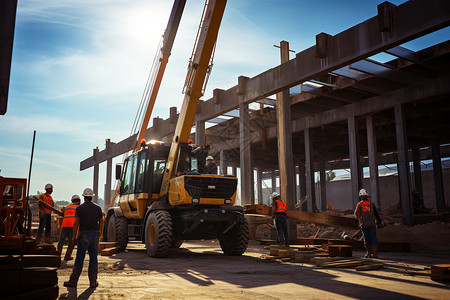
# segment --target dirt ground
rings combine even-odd
[[[87,275],[88,257],[86,258],[82,275],[77,288],[65,288],[62,283],[69,278],[74,261],[63,262],[58,272],[60,299],[341,299],[345,298],[362,299],[450,299],[450,284],[444,284],[432,281],[429,276],[410,274],[418,271],[422,271],[434,264],[449,263],[448,251],[438,251],[419,253],[380,253],[380,257],[377,261],[384,263],[384,269],[369,271],[357,271],[353,269],[335,269],[318,267],[310,264],[277,261],[269,263],[260,258],[269,252],[257,242],[251,241],[247,251],[243,256],[233,257],[223,255],[217,241],[185,242],[179,249],[174,249],[167,258],[151,258],[147,255],[144,245],[131,241],[126,251],[110,256],[99,256],[99,288],[90,289]],[[362,257],[364,253],[355,251],[353,257]]]

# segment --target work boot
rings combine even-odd
[[[45,234],[44,243],[50,244],[52,243],[51,239],[51,235],[49,234]]]
[[[66,287],[77,287],[77,283],[82,271],[82,269],[76,269],[74,268],[70,277],[69,281],[64,282],[63,286],[64,285]]]
[[[42,236],[42,234],[38,233],[36,236],[36,242],[37,244],[41,244]]]
[[[372,248],[372,257],[374,258],[378,258],[378,256],[377,245],[373,245]]]
[[[97,278],[98,270],[88,270],[88,275],[90,283],[90,288],[95,288],[99,285],[97,281]]]
[[[366,258],[370,258],[372,254],[372,245],[365,245],[365,247],[367,251],[367,252],[364,257]]]
[[[58,244],[57,249],[57,253],[58,257],[61,257],[62,249],[63,251],[63,246],[59,246]]]
[[[67,249],[65,254],[64,261],[68,261],[74,259],[71,257],[72,253],[73,249],[74,249],[74,245],[69,245]]]

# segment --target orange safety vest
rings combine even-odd
[[[283,200],[277,199],[276,198],[277,207],[275,211],[275,214],[279,213],[283,213],[286,214],[287,210],[287,206],[285,202]]]
[[[40,200],[53,207],[55,206],[55,204],[50,194],[46,193],[45,194],[41,194],[39,197]],[[44,208],[43,209],[46,213],[51,213],[52,211],[50,209]],[[39,212],[42,211],[42,210],[39,206]]]
[[[74,225],[75,217],[75,213],[76,207],[79,205],[73,204],[66,206],[64,212],[64,216],[62,224],[62,227],[73,227]]]

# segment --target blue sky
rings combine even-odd
[[[102,151],[107,137],[115,143],[129,136],[135,115],[160,38],[166,26],[172,5],[170,0],[98,0],[94,1],[78,0],[26,0],[18,3],[7,115],[0,116],[0,176],[26,178],[28,174],[33,130],[37,133],[30,192],[42,191],[46,182],[54,183],[54,200],[69,200],[72,194],[81,194],[84,188],[92,185],[92,169],[79,172],[79,162],[92,155],[92,151],[97,145]],[[288,41],[292,50],[299,52],[315,44],[315,35],[322,32],[334,35],[377,14],[377,5],[383,1],[340,0],[305,1],[271,0],[228,0],[219,35],[213,69],[204,98],[209,99],[214,88],[227,89],[237,84],[237,78],[241,75],[252,77],[279,64],[279,50],[273,46],[284,40]],[[168,118],[170,106],[181,106],[183,84],[204,2],[198,0],[187,3],[152,117]],[[105,165],[100,166],[99,196],[103,198],[104,173]],[[390,1],[397,5],[406,1]]]

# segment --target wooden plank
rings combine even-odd
[[[363,261],[338,261],[334,262],[326,263],[320,265],[321,267],[340,268],[356,267],[359,266],[363,265],[366,263]]]
[[[327,214],[321,213],[312,213],[303,211],[293,210],[287,210],[287,216],[289,220],[300,222],[308,222],[317,224],[328,225],[346,228],[351,228],[355,229],[359,228],[358,225],[358,221],[354,218],[345,217]]]
[[[51,206],[37,198],[38,197],[33,196],[33,199],[37,201],[37,204],[41,207],[51,210],[57,214],[61,216],[65,215],[62,212],[55,208]]]
[[[383,268],[383,264],[369,264],[371,265],[367,265],[357,266],[356,269],[357,271],[361,271],[374,270],[381,269]]]
[[[117,242],[101,242],[99,243],[99,247],[98,251],[100,252],[104,249],[109,248],[117,247],[119,246]]]
[[[102,256],[110,256],[118,252],[119,252],[120,247],[114,247],[112,248],[107,248],[102,250],[101,253]]]

